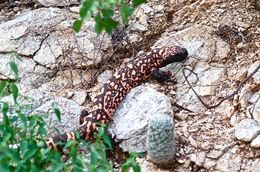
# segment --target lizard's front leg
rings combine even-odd
[[[88,110],[87,112],[84,108],[81,112],[79,120],[80,125],[84,122],[84,118],[89,115]]]
[[[160,70],[156,68],[152,70],[151,75],[152,79],[154,79],[161,83],[168,82],[175,82],[173,83],[177,82],[175,80],[170,77],[172,77],[172,73],[169,71],[160,71]]]

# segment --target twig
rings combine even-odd
[[[212,109],[217,107],[224,101],[231,98],[239,92],[239,91],[246,82],[259,70],[260,66],[260,63],[253,72],[246,78],[242,81],[234,92],[229,95],[226,96],[216,104],[211,106],[204,102],[201,97],[194,89],[188,80],[188,77],[186,76],[184,71],[187,70],[191,72],[191,73],[195,73],[193,71],[187,68],[183,68],[182,71],[183,74],[185,78],[185,80],[188,84],[189,86],[197,97],[202,104],[208,109]]]

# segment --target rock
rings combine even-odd
[[[248,72],[249,74],[253,72],[260,64],[260,62],[258,61],[257,61],[251,65],[248,70]],[[260,70],[258,70],[252,77],[256,83],[259,82],[260,82]]]
[[[139,23],[134,23],[131,28],[131,30],[136,31],[147,31],[148,29],[146,26]]]
[[[141,4],[140,7],[144,12],[145,14],[150,13],[154,11],[153,8],[152,8],[148,5],[144,3],[145,4]]]
[[[0,56],[0,62],[1,66],[0,71],[0,79],[15,79],[15,77],[12,71],[11,72],[10,63],[11,61],[15,61],[18,67],[19,71],[19,78],[20,80],[19,85],[20,85],[22,90],[29,90],[35,87],[35,81],[41,82],[39,78],[41,77],[44,71],[40,71],[40,72],[34,70],[36,66],[36,64],[32,59],[26,58],[22,59],[22,61],[18,60],[14,60],[14,54],[3,54],[1,55]]]
[[[80,4],[80,0],[37,0],[39,3],[47,7],[52,6],[67,6],[71,5]]]
[[[174,131],[173,118],[167,115],[163,115],[157,114],[159,115],[154,116],[149,120],[147,138],[146,145],[147,149],[147,153],[149,160],[156,164],[162,165],[171,163],[175,155],[175,142]]]
[[[100,84],[104,84],[112,77],[113,73],[111,70],[107,70],[103,72],[98,76],[97,80]]]
[[[53,91],[58,92],[67,86],[75,86],[77,85],[86,83],[90,81],[92,76],[91,74],[95,71],[90,70],[86,71],[79,70],[75,70],[69,71],[71,70],[64,70],[66,71],[57,72],[57,76],[50,81],[45,83],[41,85],[40,89],[46,91],[51,92]]]
[[[216,165],[216,161],[206,158],[204,163],[203,166],[204,167],[207,169],[211,169],[212,168]]]
[[[260,101],[259,100],[255,102],[255,105],[252,113],[253,117],[256,121],[260,122]],[[259,98],[259,95],[258,96]]]
[[[250,145],[253,147],[258,148],[260,148],[260,135],[258,135],[251,143]]]
[[[190,160],[191,158],[191,161],[195,162],[198,166],[202,166],[204,164],[206,156],[206,153],[205,152],[201,152],[197,154],[192,154]]]
[[[245,141],[247,142],[252,141],[259,133],[260,135],[260,127],[258,123],[254,120],[250,119],[245,119],[241,121],[235,126],[235,137],[239,140]]]
[[[214,34],[213,35],[214,29],[208,26],[194,25],[176,33],[169,34],[165,36],[163,35],[160,40],[157,41],[154,45],[154,47],[173,44],[180,45],[184,47],[188,50],[190,58],[191,57],[195,57],[204,61],[211,60],[209,59],[213,56],[219,60],[220,59],[224,59],[228,57],[230,50],[229,44],[218,37]],[[188,61],[188,63],[190,62],[192,61]]]
[[[41,42],[44,40],[48,31],[51,27],[55,26],[62,21],[65,20],[65,16],[61,14],[60,15],[61,11],[54,9],[37,9],[37,10],[25,12],[13,19],[4,23],[0,24],[0,34],[5,36],[0,38],[0,52],[9,52],[13,51],[21,55],[27,55],[25,56],[33,55],[40,47]],[[45,23],[43,25],[38,23]]]
[[[134,13],[136,17],[136,20],[132,22],[131,30],[134,31],[138,31],[140,32],[147,31],[149,26],[148,23],[148,15],[146,14],[149,8],[149,6],[144,4],[142,4],[140,9],[136,9]]]
[[[42,44],[40,49],[36,53],[34,57],[33,58],[36,62],[44,66],[50,66],[55,65],[56,61],[57,58],[63,54],[63,51],[61,45],[59,44],[59,40],[54,36],[52,37],[46,38]]]
[[[110,133],[116,137],[115,140],[117,141],[121,141],[120,146],[125,151],[129,151],[133,150],[139,152],[143,152],[147,150],[145,145],[147,128],[149,119],[157,114],[172,115],[172,109],[170,101],[168,97],[161,93],[147,86],[142,85],[132,89],[130,93],[128,94],[114,114],[112,122],[109,125],[109,129]]]
[[[80,105],[83,105],[85,102],[87,96],[87,92],[83,90],[84,91],[78,91],[74,92],[74,96],[73,94],[72,99]]]
[[[228,153],[225,154],[221,157],[220,158],[217,162],[216,169],[221,171],[224,172],[236,172],[240,171],[240,169],[242,158],[238,155],[234,155],[228,152]]]
[[[258,157],[257,160],[256,158],[251,166],[250,171],[251,172],[259,172],[260,166],[260,160]]]
[[[157,41],[154,45],[154,47],[160,47],[166,45],[176,44],[184,47],[188,50],[190,58],[184,64],[192,66],[196,75],[192,74],[187,78],[199,95],[203,96],[214,95],[217,87],[224,79],[224,65],[213,66],[209,66],[208,61],[214,60],[219,61],[219,60],[228,58],[230,50],[229,44],[218,37],[213,33],[215,29],[205,26],[195,25],[185,29],[176,33],[170,33],[163,35],[161,39]],[[179,65],[173,64],[169,64],[166,68],[172,72],[178,80],[176,86],[177,87],[176,94],[176,99],[179,105],[180,105],[195,112],[201,112],[201,110],[205,108],[197,98],[191,89],[188,89],[188,85],[185,81]],[[198,77],[200,81],[196,83]],[[186,75],[190,73],[187,70]]]
[[[56,99],[48,101],[43,104],[32,112],[35,114],[35,113],[42,114],[47,114],[52,108],[52,104],[55,102],[62,113],[61,116],[61,122],[58,121],[55,114],[53,113],[49,116],[46,122],[47,124],[47,128],[52,129],[48,131],[50,132],[52,136],[55,132],[54,128],[55,129],[56,128],[63,133],[66,132],[68,132],[76,128],[79,124],[79,118],[81,110],[80,106],[74,101],[61,97],[57,97]]]
[[[82,30],[88,30],[88,32],[82,31],[76,34],[74,32],[71,27],[71,22],[74,20],[75,14],[67,14],[67,10],[55,8],[40,8],[35,10],[22,13],[14,19],[4,23],[0,24],[0,34],[5,36],[0,38],[0,52],[15,52],[22,56],[33,56],[33,59],[39,64],[52,69],[55,68],[59,68],[69,66],[78,68],[100,63],[102,59],[106,59],[103,53],[95,48],[99,44],[100,40],[99,41],[94,30],[94,21],[90,20],[83,25]],[[104,46],[100,50],[106,49],[110,45],[108,36],[105,36],[102,40]],[[67,20],[66,15],[68,15],[73,19]]]
[[[137,162],[140,166],[141,168],[141,172],[170,172],[170,170],[164,169],[159,168],[158,166],[149,161],[145,159],[143,159],[137,158]],[[132,167],[129,171],[129,172],[133,172]]]

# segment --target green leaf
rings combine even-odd
[[[98,35],[99,34],[104,30],[104,25],[100,14],[97,14],[95,17],[95,22],[96,22],[95,27],[95,31]]]
[[[61,119],[61,111],[58,109],[57,104],[56,102],[52,102],[52,104],[51,105],[54,112],[56,116],[60,123]]]
[[[75,145],[76,142],[73,140],[69,140],[64,147],[64,149],[69,148],[74,145]]]
[[[59,109],[58,108],[54,108],[54,112],[59,121],[60,123],[61,121],[61,113]]]
[[[106,134],[104,134],[102,138],[103,138],[104,142],[108,147],[111,151],[112,150],[112,146],[111,141],[108,135]]]
[[[21,121],[23,125],[22,125],[24,130],[28,129],[27,128],[27,119],[25,115],[26,114],[21,113],[17,113],[19,114],[19,118]]]
[[[83,20],[87,18],[90,12],[94,5],[95,0],[84,0],[80,9],[80,16],[82,20],[83,18]]]
[[[10,62],[10,67],[12,71],[12,73],[13,71],[15,75],[15,79],[18,80],[19,76],[18,75],[19,70],[18,72],[18,67],[16,63],[13,61]]]
[[[106,31],[110,34],[112,34],[112,32],[117,26],[118,24],[119,23],[114,20],[110,18],[106,18],[108,19],[105,19],[105,23],[104,23]]]
[[[121,171],[123,172],[127,172],[127,171],[129,167],[129,165],[125,163],[121,166]]]
[[[91,150],[91,155],[90,160],[91,158],[91,164],[96,165],[98,161],[98,157],[99,157],[98,153],[93,147]]]
[[[73,24],[73,28],[75,32],[79,32],[82,26],[83,22],[82,20],[76,20]]]
[[[132,15],[133,11],[133,8],[129,6],[122,6],[120,9],[120,13],[122,20],[122,21],[124,24],[127,23],[128,19],[128,17]]]
[[[16,84],[15,83],[11,83],[9,87],[12,93],[14,102],[17,103],[17,99],[19,94],[19,90]]]
[[[2,111],[4,119],[4,124],[5,126],[9,126],[10,124],[9,119],[7,115],[7,114],[9,110],[9,106],[5,101],[2,106]]]
[[[258,5],[260,8],[260,0],[258,0]]]
[[[0,99],[8,86],[8,82],[6,81],[1,81],[0,84]]]
[[[133,6],[136,7],[141,4],[145,2],[145,0],[133,0]]]
[[[141,172],[141,169],[139,165],[137,164],[133,164],[132,167],[134,172]]]
[[[110,18],[114,15],[114,11],[110,9],[103,9],[102,11],[102,15],[106,18]]]
[[[24,141],[21,141],[20,146],[20,152],[21,158],[22,160],[24,156],[29,149],[28,148],[28,142],[26,140],[22,140]]]

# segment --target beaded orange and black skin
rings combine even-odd
[[[164,47],[155,49],[152,51],[146,54],[146,56],[140,57],[130,61],[123,67],[118,70],[104,85],[99,94],[95,98],[92,104],[92,109],[88,112],[84,110],[81,113],[80,120],[80,124],[79,128],[75,131],[70,132],[63,134],[50,138],[46,142],[47,146],[55,150],[62,150],[62,144],[56,144],[59,143],[65,143],[69,140],[76,140],[76,133],[78,133],[80,138],[84,140],[89,140],[93,137],[93,133],[97,130],[97,124],[100,123],[104,124],[108,123],[111,119],[113,114],[119,105],[131,89],[139,85],[145,81],[150,75],[154,73],[156,74],[156,78],[160,78],[160,81],[166,81],[170,79],[162,75],[158,72],[158,68],[163,67],[171,63],[176,62],[180,62],[186,59],[188,55],[187,49],[176,46],[164,46]]]

